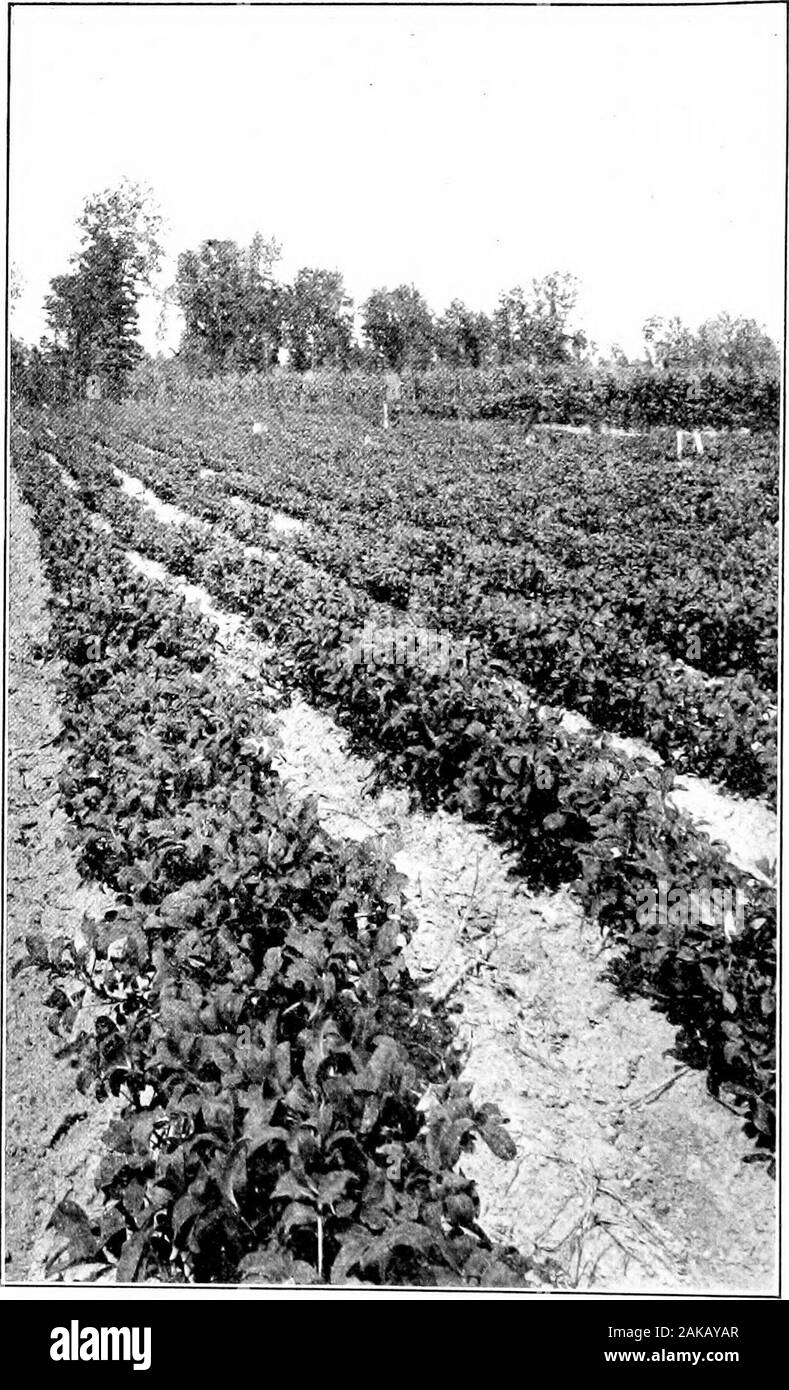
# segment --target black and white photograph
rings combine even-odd
[[[532,1303],[630,1300],[652,1342],[609,1326],[606,1360],[738,1361],[735,1304],[781,1298],[777,1100],[783,397],[786,299],[787,13],[786,4],[12,4],[8,8],[5,576],[4,639],[3,1298],[81,1296],[85,1324],[53,1325],[50,1360],[121,1360],[156,1368],[155,1333],[92,1326],[114,1289],[204,1303],[228,1289],[260,1298],[518,1298]],[[649,1313],[650,1299],[733,1300],[684,1333]]]

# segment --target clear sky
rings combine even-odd
[[[375,286],[414,282],[437,311],[455,296],[490,311],[500,291],[556,268],[573,271],[582,281],[581,322],[603,349],[615,341],[636,352],[647,315],[678,313],[693,325],[723,309],[753,317],[781,336],[784,250],[785,14],[783,5],[669,8],[345,7],[92,8],[15,7],[12,22],[11,169],[11,257],[25,284],[13,331],[34,342],[44,329],[42,302],[52,275],[62,272],[78,242],[74,224],[85,196],[127,177],[152,185],[168,223],[169,280],[177,252],[211,236],[248,242],[256,228],[284,243],[280,274],[287,279],[303,264],[341,269],[357,303]],[[155,348],[152,311],[142,316],[146,347]]]

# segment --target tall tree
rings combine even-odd
[[[485,313],[472,311],[460,299],[455,299],[436,323],[435,337],[439,359],[449,365],[455,367],[467,366],[477,368],[484,364],[489,354],[493,340],[493,324]]]
[[[348,363],[351,351],[353,327],[353,304],[345,289],[341,272],[309,268],[301,268],[287,294],[285,309],[286,325],[285,337],[291,352],[291,365],[299,371],[328,364],[345,367]]]
[[[184,316],[184,329],[180,353],[192,365],[208,371],[264,369],[269,366],[281,341],[283,293],[274,278],[273,269],[280,254],[280,245],[257,234],[247,249],[230,240],[207,239],[195,251],[189,250],[179,254],[173,295]]]
[[[430,311],[423,297],[414,286],[402,285],[392,290],[375,289],[362,307],[363,331],[367,342],[383,363],[397,370],[407,367],[422,368],[430,366],[434,358],[434,326]]]
[[[63,365],[72,392],[80,395],[89,376],[97,376],[110,396],[120,396],[142,350],[138,340],[138,301],[143,292],[150,287],[161,262],[162,250],[159,238],[162,220],[148,189],[124,180],[118,188],[88,198],[77,224],[82,233],[80,250],[71,259],[72,271],[51,280],[51,292],[45,302],[47,320],[54,337],[53,353]]]
[[[588,345],[582,331],[572,329],[571,322],[577,301],[578,289],[575,277],[566,273],[554,272],[540,279],[533,279],[528,294],[519,286],[501,295],[494,316],[494,338],[499,359],[504,362],[524,361],[539,369],[579,359]]]
[[[121,243],[106,232],[97,232],[94,239],[83,250],[74,273],[54,278],[51,283],[52,293],[46,300],[47,317],[57,345],[63,348],[72,382],[79,392],[89,376],[96,375],[111,396],[121,395],[126,379],[143,353],[137,337],[138,319],[135,286]]]

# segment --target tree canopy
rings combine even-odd
[[[382,363],[396,370],[428,367],[434,359],[435,340],[433,320],[426,301],[415,286],[403,284],[391,290],[384,288],[374,289],[362,307],[363,333],[370,347]]]
[[[587,345],[585,334],[571,328],[571,319],[577,303],[578,285],[575,277],[567,273],[554,272],[540,279],[533,279],[527,293],[519,285],[501,295],[493,317],[493,334],[498,360],[504,363],[521,361],[543,368],[579,359]]]
[[[479,367],[486,365],[491,355],[493,344],[493,324],[486,314],[469,309],[460,299],[454,299],[437,321],[435,328],[435,340],[437,352],[441,361],[452,367]]]
[[[346,291],[341,272],[304,267],[300,270],[284,296],[285,338],[291,353],[291,364],[297,371],[328,365],[343,367],[349,363],[353,338],[353,303]]]
[[[184,329],[180,352],[189,364],[208,371],[264,369],[270,365],[281,342],[283,294],[272,273],[280,254],[280,246],[273,240],[266,241],[258,232],[247,249],[230,240],[206,239],[197,249],[183,252],[178,258],[174,297],[184,316]]]
[[[677,316],[668,320],[654,315],[644,324],[643,335],[649,360],[656,366],[664,369],[677,368],[698,372],[716,370],[752,375],[779,369],[780,357],[777,346],[755,320],[723,313],[705,321],[694,331]]]
[[[439,362],[453,369],[524,365],[539,371],[589,359],[593,347],[576,324],[578,281],[568,272],[555,271],[502,293],[492,315],[475,309],[457,297],[437,316],[414,283],[374,289],[360,308],[362,343],[354,340],[354,305],[340,271],[304,265],[289,284],[276,275],[282,249],[276,240],[256,233],[247,247],[229,239],[209,238],[178,256],[174,282],[160,298],[163,305],[177,304],[184,321],[178,357],[187,370],[207,373],[265,371],[276,363],[280,348],[286,347],[295,370],[356,365],[418,371]],[[137,328],[141,296],[155,292],[164,257],[162,216],[149,188],[126,180],[87,198],[76,224],[81,238],[66,273],[53,277],[44,309],[52,340],[43,340],[34,365],[36,381],[48,367],[59,390],[81,395],[90,376],[98,376],[106,394],[120,395],[142,354]],[[646,360],[651,368],[725,372],[748,376],[776,375],[780,367],[779,349],[755,320],[723,313],[692,329],[679,318],[650,317],[643,327]],[[607,362],[614,368],[629,365],[623,350],[615,345]],[[12,266],[9,290],[12,307],[20,292],[20,277]],[[17,368],[26,360],[22,344],[15,340]]]
[[[149,190],[126,180],[117,189],[109,190],[87,199],[77,225],[82,233],[80,250],[71,258],[71,271],[51,280],[51,292],[45,302],[47,321],[53,335],[53,354],[73,394],[81,394],[89,376],[97,376],[108,395],[120,396],[130,373],[143,352],[138,337],[138,302],[143,290],[151,285],[161,263],[162,249],[159,240],[162,219]]]

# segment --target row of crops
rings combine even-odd
[[[441,417],[520,419],[575,425],[594,424],[634,429],[673,428],[747,429],[776,432],[780,417],[780,379],[778,370],[754,373],[709,370],[698,373],[680,369],[563,367],[535,371],[524,365],[512,364],[486,369],[438,367],[419,371],[405,371],[402,376],[402,406],[406,412]],[[134,395],[149,404],[174,401],[187,408],[278,408],[288,412],[314,409],[358,412],[378,422],[386,388],[384,375],[367,371],[321,369],[311,373],[225,373],[209,378],[188,376],[176,361],[138,367],[131,386]]]
[[[225,607],[246,616],[257,635],[276,646],[277,679],[327,709],[347,728],[355,745],[374,756],[379,779],[404,783],[427,808],[442,805],[484,825],[512,850],[514,863],[536,884],[571,883],[614,947],[616,973],[623,988],[647,994],[679,1028],[679,1046],[685,1058],[707,1069],[710,1087],[741,1110],[757,1143],[769,1147],[773,1136],[774,1074],[775,902],[771,890],[729,865],[724,854],[666,801],[672,773],[626,757],[595,737],[566,734],[558,717],[526,692],[515,702],[496,664],[484,662],[448,671],[381,661],[373,668],[348,660],[348,650],[365,621],[387,622],[398,616],[392,606],[300,553],[294,544],[249,555],[238,507],[214,477],[198,492],[199,470],[188,441],[172,436],[166,469],[144,445],[142,426],[137,440],[103,422],[100,443],[79,420],[57,421],[53,437],[37,421],[28,450],[49,479],[45,455],[53,450],[78,481],[80,501],[108,517],[118,539],[205,586]],[[721,920],[643,925],[636,904],[662,880],[691,895],[707,882],[739,894],[747,906],[744,929],[731,932]],[[187,506],[194,500],[214,529],[164,526],[121,493],[116,468],[140,474],[145,456],[159,470],[158,491]],[[194,826],[159,817],[169,853],[179,855]],[[204,441],[201,468],[236,475],[238,460],[210,454]],[[193,919],[173,923],[173,950]],[[102,850],[86,867],[97,872],[106,859]],[[347,1042],[348,1017],[338,1022],[340,1038]],[[166,448],[160,423],[156,446]],[[460,1130],[474,1128],[468,1114]]]
[[[312,804],[295,801],[275,775],[267,749],[271,722],[263,699],[227,687],[214,664],[212,628],[162,586],[133,574],[116,539],[96,531],[83,500],[64,488],[59,469],[49,460],[50,435],[24,433],[13,438],[14,467],[40,532],[45,570],[51,587],[52,647],[61,662],[61,701],[68,765],[60,790],[81,872],[113,889],[119,903],[99,922],[85,922],[78,943],[30,938],[30,948],[52,975],[56,1028],[68,1039],[87,996],[95,1024],[74,1040],[81,1090],[118,1097],[119,1115],[107,1134],[98,1179],[105,1206],[79,1238],[120,1280],[522,1285],[543,1279],[516,1251],[495,1249],[477,1225],[478,1200],[472,1184],[455,1169],[462,1150],[477,1138],[506,1160],[513,1146],[494,1107],[475,1107],[459,1078],[451,1022],[444,1009],[418,992],[402,954],[413,927],[392,868],[370,847],[339,844],[323,833]]]
[[[288,550],[414,623],[472,640],[485,667],[522,682],[548,703],[579,711],[601,728],[643,738],[678,770],[712,778],[739,793],[776,798],[777,585],[777,459],[774,443],[728,440],[700,459],[676,460],[656,441],[573,440],[527,447],[513,431],[412,426],[374,441],[351,422],[269,420],[263,438],[213,417],[191,425],[130,410],[118,424],[97,424],[94,434],[122,464],[168,499],[211,521],[225,517],[239,539],[258,540],[272,506],[308,523],[308,530],[288,541]]]

